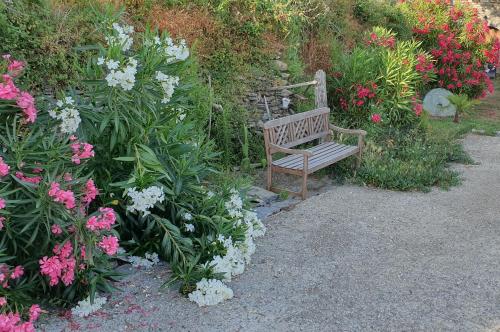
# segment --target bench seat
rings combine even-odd
[[[309,156],[307,173],[310,174],[318,170],[333,164],[352,155],[358,154],[359,150],[358,146],[345,145],[334,142],[326,142],[305,150],[313,154],[310,158]],[[280,159],[273,161],[272,165],[276,168],[290,169],[303,171],[304,161],[304,156],[300,154],[296,154],[294,155],[290,155]],[[275,169],[275,171],[279,171],[279,169]]]

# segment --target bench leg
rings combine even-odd
[[[308,192],[307,187],[307,182],[308,176],[307,171],[305,171],[303,172],[302,185],[301,196],[302,200],[305,200],[307,197]]]
[[[361,165],[362,159],[362,148],[358,153],[356,163],[356,169],[359,169]]]
[[[267,168],[267,190],[270,191],[271,191],[272,187],[272,167],[270,164]]]

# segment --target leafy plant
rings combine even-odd
[[[454,117],[454,122],[457,123],[459,122],[459,116],[471,110],[474,105],[478,104],[478,102],[479,101],[470,99],[467,95],[451,95],[447,97],[451,103],[455,105],[456,109],[456,111]]]

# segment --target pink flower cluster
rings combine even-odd
[[[94,153],[92,144],[86,143],[74,142],[76,143],[71,144],[71,148],[73,152],[72,161],[74,163],[78,165],[81,163],[81,159],[86,159],[94,157]]]
[[[93,216],[89,218],[86,224],[87,229],[94,231],[107,230],[111,230],[112,225],[114,225],[116,220],[116,216],[114,210],[111,208],[100,208],[99,210],[101,214],[97,216]]]
[[[112,235],[108,236],[103,236],[102,240],[98,243],[99,246],[106,254],[111,256],[116,254],[119,246],[117,237],[116,237]]]
[[[3,264],[1,265],[0,266],[0,282],[2,287],[5,288],[9,288],[9,283],[8,285],[9,280],[14,280],[20,278],[24,273],[24,269],[21,265],[16,266],[12,271],[7,265]]]
[[[13,80],[24,68],[24,63],[11,59],[10,55],[4,55],[2,58],[8,62],[8,74],[3,74],[0,84],[0,99],[9,100],[15,100],[18,107],[23,111],[26,123],[34,123],[37,116],[37,112],[33,96],[27,92],[23,92],[17,88]]]
[[[61,280],[67,287],[74,281],[76,260],[72,254],[73,248],[70,242],[68,240],[62,247],[58,244],[54,247],[53,252],[55,255],[50,258],[46,256],[39,260],[41,274],[50,277],[50,286],[56,286]]]
[[[72,191],[68,190],[63,190],[60,188],[60,184],[56,182],[52,182],[49,189],[48,194],[51,198],[52,197],[55,202],[59,202],[63,204],[64,204],[67,209],[71,209],[75,207],[75,199],[74,194]]]
[[[380,123],[382,120],[382,118],[380,114],[376,113],[371,115],[371,121],[374,123]]]
[[[16,177],[22,181],[34,184],[38,184],[41,182],[42,178],[43,177],[38,176],[30,177],[25,176],[23,172],[17,171],[15,174]]]
[[[89,205],[99,194],[99,190],[98,189],[95,185],[93,180],[91,179],[90,179],[86,182],[84,194],[82,201],[85,205]]]
[[[9,174],[10,166],[4,162],[3,158],[1,156],[0,158],[0,176],[3,177]]]
[[[0,314],[0,332],[36,332],[32,321],[22,322],[19,314],[10,312],[8,313],[4,313]]]

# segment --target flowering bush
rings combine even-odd
[[[94,213],[92,204],[100,193],[93,181],[84,173],[85,164],[94,154],[92,145],[79,141],[77,137],[68,135],[72,130],[54,130],[51,121],[38,121],[38,113],[33,96],[16,87],[15,78],[22,73],[24,64],[6,55],[0,63],[0,70],[3,74],[0,83],[0,135],[2,148],[0,154],[0,250],[4,256],[9,258],[0,264],[0,278],[2,282],[0,293],[3,308],[21,308],[36,301],[52,302],[64,305],[94,293],[98,289],[111,289],[106,281],[114,276],[110,269],[109,259],[116,251],[117,239],[112,229],[115,219],[113,209],[103,208]],[[15,313],[0,317],[0,326],[17,326],[21,317]],[[92,227],[94,218],[105,223],[105,227]],[[70,98],[58,103],[58,107],[73,104]],[[32,311],[30,322],[39,314]]]
[[[488,92],[493,93],[493,86],[485,71],[485,63],[497,64],[499,60],[500,41],[488,39],[488,29],[487,22],[479,17],[477,10],[465,1],[456,1],[451,7],[449,1],[441,0],[409,0],[400,2],[399,6],[408,19],[413,29],[414,37],[422,42],[422,47],[432,55],[435,61],[434,72],[437,76],[437,81],[428,83],[428,88],[437,87],[443,87],[457,94],[465,94],[471,98],[482,97]]]
[[[57,105],[50,117],[59,123],[60,132],[72,132],[82,122],[76,133],[92,142],[94,149],[75,139],[70,145],[73,164],[83,163],[95,171],[96,183],[104,193],[96,198],[103,202],[112,202],[116,208],[123,247],[129,251],[128,260],[138,266],[150,267],[160,258],[168,262],[175,273],[170,284],[180,280],[183,294],[199,291],[190,298],[201,305],[213,304],[230,297],[226,286],[221,287],[218,279],[229,281],[233,276],[242,273],[255,249],[253,239],[263,234],[265,228],[255,215],[246,208],[238,191],[229,191],[226,186],[211,185],[214,194],[207,189],[207,177],[216,175],[217,171],[212,166],[216,153],[211,142],[206,141],[202,133],[195,130],[192,115],[198,102],[191,92],[189,80],[184,80],[184,72],[190,70],[189,49],[184,41],[174,41],[167,35],[148,30],[136,35],[133,28],[115,23],[107,30],[106,44],[96,48],[97,53],[88,66],[86,87],[78,97],[79,103],[65,99]],[[87,220],[87,228],[93,232],[109,232],[116,219],[110,217],[105,207]],[[96,245],[105,254],[113,255],[117,251],[118,241],[109,234],[100,238]],[[72,206],[74,201],[65,188],[54,185],[53,194],[60,204]],[[65,255],[58,252],[57,257],[64,261]]]
[[[433,62],[430,55],[419,50],[420,43],[413,41],[397,41],[394,33],[383,28],[375,27],[372,32],[368,34],[365,45],[356,47],[350,54],[345,54],[337,63],[336,71],[330,79],[330,99],[335,110],[334,115],[339,121],[351,126],[362,127],[371,122],[378,125],[403,126],[410,126],[415,125],[422,111],[422,105],[419,100],[418,94],[424,82],[432,82],[435,76],[433,72]]]

